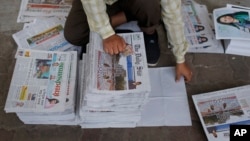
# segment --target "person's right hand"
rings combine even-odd
[[[118,35],[115,34],[103,40],[103,44],[104,50],[105,52],[110,54],[111,55],[118,54],[124,51],[126,47],[126,43],[123,38]]]

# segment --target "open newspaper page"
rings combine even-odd
[[[217,53],[224,53],[224,51],[223,47],[220,42],[216,40],[214,31],[213,33],[212,23],[213,24],[210,18],[209,19],[209,14],[206,6],[205,5],[201,5],[197,3],[192,0],[182,0],[182,12],[183,18],[185,25],[185,33],[187,40],[189,44],[189,48],[188,52],[196,52]]]
[[[16,57],[17,58],[15,67],[5,107],[6,112],[57,112],[64,111],[66,102],[69,83],[69,78],[71,58],[71,52],[57,52],[30,50],[18,49]]]
[[[214,9],[213,14],[216,35],[216,39],[230,39],[249,40],[250,38],[250,19],[249,14],[250,10],[249,10],[242,8],[236,8],[224,7],[222,8]]]
[[[41,18],[37,19],[32,23],[24,25],[24,29],[12,35],[19,48],[29,49],[42,50],[57,51],[55,50],[62,51],[69,50],[70,48],[75,47],[75,46],[71,44],[65,39],[64,34],[64,26],[65,20],[61,20],[57,18],[54,17],[50,18]]]
[[[89,58],[93,58],[93,63],[91,67],[92,77],[90,87],[92,92],[99,93],[105,93],[112,94],[113,92],[117,94],[119,93],[140,92],[145,92],[150,91],[150,86],[146,56],[143,36],[142,32],[129,33],[119,34],[120,36],[124,38],[127,45],[126,51],[122,54],[114,55],[113,56],[108,54],[103,51],[102,39],[100,37],[97,33],[91,32],[90,38],[90,46],[89,48],[92,56]]]
[[[68,14],[71,8],[72,4],[72,0],[22,0],[21,3],[19,12],[17,22],[30,22],[36,17],[53,17],[51,16],[60,17],[66,17]]]
[[[192,96],[194,104],[202,124],[204,130],[206,134],[209,141],[229,141],[229,136],[230,124],[243,124],[250,125],[250,94],[249,96],[250,85],[246,85],[246,86],[237,87],[229,89],[201,94]]]

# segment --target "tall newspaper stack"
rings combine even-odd
[[[83,128],[94,128],[117,127],[136,127],[136,123],[141,119],[141,113],[143,105],[147,102],[149,93],[151,90],[145,51],[143,35],[142,32],[128,33],[118,34],[124,38],[127,44],[126,51],[121,54],[112,56],[104,52],[101,38],[97,33],[91,32],[90,37],[90,41],[88,45],[88,49],[83,60],[83,66],[81,67],[79,79],[80,96],[78,109],[79,119],[78,124]]]
[[[61,124],[65,125],[70,124],[70,125],[75,124],[76,112],[75,108],[76,104],[75,99],[76,94],[75,93],[78,54],[80,47],[75,46],[66,41],[63,35],[65,19],[61,19],[57,17],[46,18],[44,17],[36,17],[32,22],[24,24],[24,28],[12,35],[18,46],[18,49],[16,55],[16,63],[5,107],[6,112],[15,112],[20,119],[26,124]]]
[[[6,102],[5,109],[6,113],[12,112],[17,113],[17,116],[26,124],[55,124],[64,125],[71,124],[69,125],[75,124],[74,122],[76,117],[75,112],[75,95],[77,59],[77,53],[74,51],[67,52],[30,50],[28,49],[18,49],[16,56],[16,62],[9,91]]]

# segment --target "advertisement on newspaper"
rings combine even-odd
[[[30,49],[54,51],[59,50],[61,51],[66,50],[74,46],[67,41],[66,40],[64,36],[64,20],[60,20],[57,18],[48,18],[45,20],[42,18],[38,18],[33,23],[26,25],[24,29],[14,34],[13,35],[14,40],[15,40],[20,48]]]
[[[213,14],[215,28],[216,34],[216,39],[234,39],[249,40],[250,36],[250,10],[245,9],[241,8],[236,8],[222,7],[224,8],[220,8],[214,9]]]
[[[6,111],[9,112],[56,112],[63,111],[65,107],[66,97],[68,85],[69,72],[70,66],[69,68],[70,58],[70,52],[50,52],[44,51],[22,50],[18,50],[17,57],[17,64],[15,67],[6,104]]]
[[[249,86],[244,86],[237,88],[233,88],[231,89],[214,92],[208,94],[194,95],[193,98],[195,104],[204,129],[206,134],[209,141],[229,141],[230,133],[229,135],[230,126],[231,124],[236,125],[250,125],[250,100],[249,102],[250,97],[249,94],[250,86],[248,85]]]
[[[206,33],[211,33],[212,31],[211,26],[210,28],[208,20],[209,21],[207,8],[203,5],[198,4],[196,3],[192,0],[181,0],[183,1],[182,6],[182,13],[185,24],[185,34],[188,35],[193,35],[197,33],[203,34]]]
[[[184,22],[185,25],[184,30],[187,40],[189,43],[189,48],[188,52],[203,52],[220,53],[224,53],[224,51],[221,42],[217,41],[215,37],[215,34],[213,28],[213,23],[209,17],[209,14],[206,6],[197,3],[192,0],[182,0],[182,14]]]

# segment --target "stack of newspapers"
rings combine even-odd
[[[250,28],[249,24],[250,20],[249,15],[250,11],[250,7],[245,7],[237,5],[227,4],[226,7],[217,8],[213,10],[215,30],[216,34],[216,39],[224,41],[225,51],[226,54],[232,54],[244,56],[250,56],[250,49],[249,45],[250,41]],[[228,17],[229,21],[226,20]]]
[[[140,120],[143,105],[147,102],[149,93],[151,91],[145,50],[144,45],[144,41],[142,32],[128,33],[118,34],[124,38],[127,44],[126,51],[120,54],[112,56],[104,52],[101,38],[97,33],[91,32],[90,39],[88,46],[87,52],[84,56],[85,60],[79,72],[79,82],[80,94],[78,110],[79,119],[78,124],[83,128],[94,128],[117,127],[135,127],[137,122]]]
[[[75,107],[76,106],[75,99],[76,95],[75,93],[77,64],[80,50],[82,48],[73,45],[66,41],[64,37],[64,29],[65,19],[61,19],[57,17],[37,17],[31,22],[25,23],[23,29],[13,34],[13,38],[18,46],[16,54],[16,63],[5,107],[6,112],[15,112],[22,121],[27,124],[75,124],[76,114]]]
[[[29,124],[61,124],[65,125],[70,124],[74,124],[76,116],[75,111],[75,98],[77,63],[77,53],[74,51],[66,52],[50,51],[46,51],[23,49],[18,49],[16,55],[16,63],[13,74],[7,98],[5,107],[5,111],[8,113],[12,112],[17,113],[17,115],[24,123]]]

